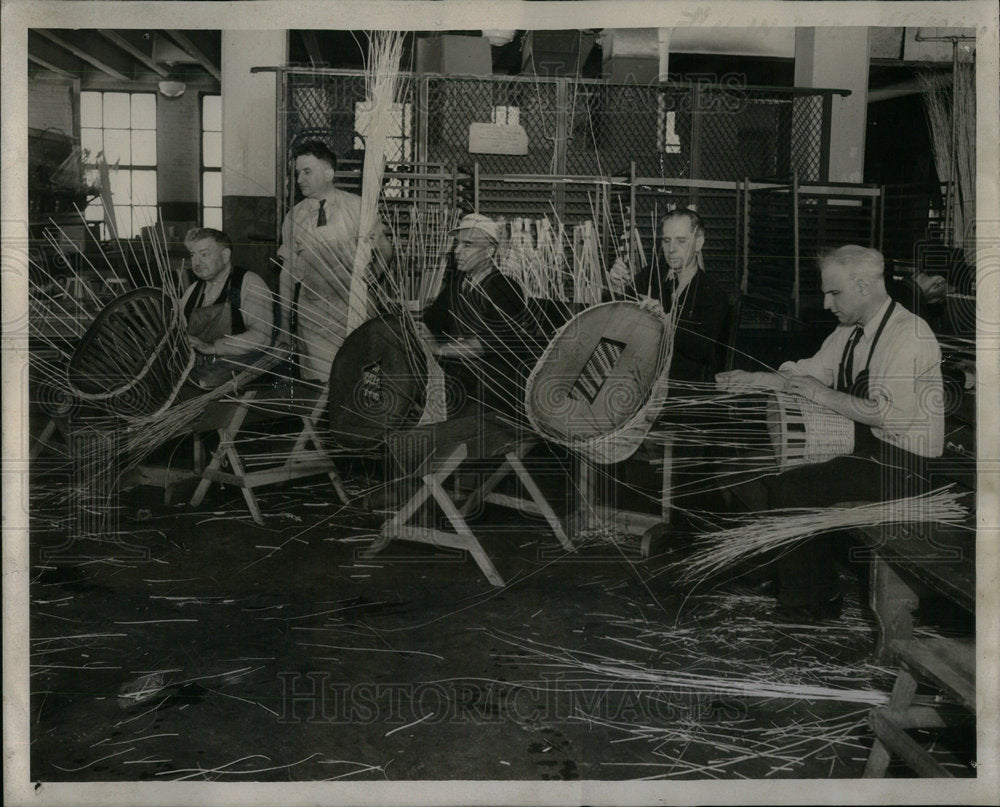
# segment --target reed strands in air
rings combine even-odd
[[[403,37],[400,32],[371,32],[366,71],[366,100],[367,122],[363,134],[365,142],[358,240],[352,268],[347,323],[347,334],[367,320],[367,304],[368,268],[375,243],[378,222],[379,202],[386,159],[385,154],[386,139],[393,123],[393,113],[398,103],[398,96]]]

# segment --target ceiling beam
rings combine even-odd
[[[77,79],[78,76],[51,63],[29,53],[28,60],[33,63],[58,75],[72,79]]]
[[[138,48],[133,45],[116,32],[112,30],[104,29],[98,29],[98,32],[106,39],[129,54],[138,61],[162,78],[166,78],[169,72],[158,64],[148,55]]]
[[[168,33],[177,43],[184,50],[198,62],[198,64],[217,80],[221,82],[221,71],[194,43],[187,35],[180,31],[174,30],[169,30]]]
[[[36,30],[28,30],[28,54],[36,60],[36,64],[45,63],[71,75],[77,79],[83,80],[91,73],[98,73],[95,69],[37,34]]]
[[[39,35],[78,58],[119,81],[131,81],[130,77],[126,75],[53,33],[45,29],[34,29]]]

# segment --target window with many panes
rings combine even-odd
[[[203,226],[222,230],[222,187],[221,178],[222,156],[222,119],[221,96],[216,94],[204,94],[201,98],[201,209]]]
[[[156,93],[83,91],[80,99],[81,145],[88,155],[88,179],[91,185],[99,185],[98,159],[102,155],[108,166],[109,187],[114,216],[112,221],[100,198],[93,200],[84,214],[87,221],[101,222],[101,238],[130,238],[139,234],[141,228],[157,223]]]

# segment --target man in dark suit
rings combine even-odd
[[[726,292],[705,272],[702,254],[706,233],[700,216],[693,209],[675,208],[659,221],[657,250],[663,262],[639,272],[632,283],[626,278],[627,268],[619,264],[611,271],[612,290],[652,301],[673,317],[674,330],[668,397],[675,398],[697,392],[696,384],[714,384],[715,374],[724,368],[731,308]],[[687,508],[703,508],[709,505],[704,501],[706,485],[710,486],[711,462],[706,448],[695,443],[680,441],[673,448],[674,463],[673,499]],[[630,461],[623,463],[618,470],[619,483],[641,492],[648,498],[659,497],[662,487],[659,468],[649,465],[663,460],[663,449],[656,441],[647,441]],[[653,430],[690,436],[711,426],[697,407],[688,407],[662,416]]]
[[[665,264],[662,271],[654,271],[656,265],[639,273],[634,282],[635,293],[658,301],[666,313],[674,313],[675,304],[679,307],[676,322],[670,380],[681,382],[714,382],[715,373],[722,371],[731,306],[725,291],[705,272],[702,253],[706,232],[700,217],[696,211],[678,207],[661,219],[658,229],[659,249]],[[612,282],[623,288],[620,274],[616,276],[613,269]]]
[[[468,397],[464,403],[450,408],[449,415],[463,414],[470,405],[482,405],[487,410],[520,420],[522,415],[525,380],[537,350],[533,322],[524,293],[517,281],[501,272],[495,260],[500,235],[495,221],[481,214],[469,214],[462,218],[454,233],[454,272],[450,272],[440,294],[424,313],[424,321],[433,334],[459,340],[461,346],[453,353],[458,362],[448,362],[449,351],[447,344],[438,355],[444,360],[445,371],[459,380]]]

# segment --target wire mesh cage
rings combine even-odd
[[[750,87],[734,82],[637,85],[561,76],[498,76],[486,77],[404,74],[395,130],[388,137],[384,202],[404,239],[411,219],[430,205],[451,205],[456,212],[477,211],[499,219],[549,219],[569,228],[593,221],[602,259],[609,265],[626,248],[635,260],[655,261],[656,223],[672,206],[696,206],[710,233],[704,252],[707,271],[731,288],[750,252],[753,275],[767,260],[793,289],[779,289],[782,299],[797,295],[797,257],[840,234],[862,243],[871,243],[870,205],[861,199],[861,210],[834,209],[823,200],[799,204],[798,225],[804,236],[798,250],[773,228],[795,219],[781,198],[758,194],[752,201],[741,185],[752,178],[782,185],[826,182],[832,97],[837,91]],[[343,158],[338,183],[347,190],[360,189],[365,127],[365,75],[356,71],[286,68],[282,71],[283,134],[287,150],[308,139],[320,139]],[[470,127],[474,122],[522,127],[528,143],[523,154],[470,153]],[[284,212],[296,201],[293,177],[287,162],[283,166]],[[766,286],[768,269],[756,279]],[[759,224],[761,233],[746,234]]]

